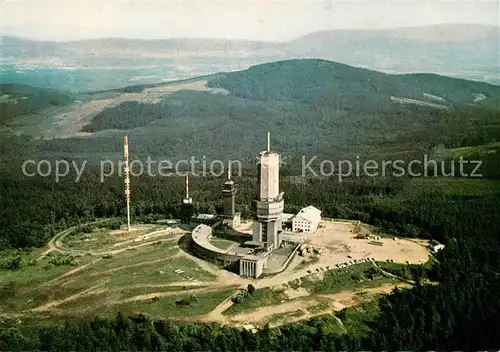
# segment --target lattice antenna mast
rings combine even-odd
[[[127,230],[129,231],[131,230],[130,221],[130,186],[129,169],[129,165],[128,138],[126,135],[124,138],[124,176],[126,205],[127,211]]]
[[[189,175],[187,172],[185,182],[185,188],[186,194],[184,200],[183,198],[183,203],[186,204],[192,204],[192,198],[189,197]]]

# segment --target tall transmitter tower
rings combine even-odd
[[[128,142],[128,138],[126,135],[124,138],[124,185],[126,202],[127,214],[127,230],[129,231],[131,230],[130,221],[130,184],[129,173]]]
[[[270,133],[267,134],[267,150],[260,153],[260,170],[259,174],[260,186],[260,191],[257,196],[255,218],[253,222],[253,242],[264,242],[268,251],[278,248],[280,243],[279,239],[279,235],[282,230],[282,216],[284,207],[283,192],[279,192],[279,154],[270,150]]]
[[[185,183],[185,188],[186,194],[184,199],[183,200],[183,204],[192,204],[192,199],[193,198],[189,197],[189,178],[188,174],[186,174]]]

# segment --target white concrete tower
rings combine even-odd
[[[270,133],[267,134],[267,150],[260,153],[260,173],[259,171],[260,193],[256,203],[256,217],[253,223],[253,241],[258,242],[265,242],[268,250],[276,249],[279,245],[279,233],[282,229],[281,220],[284,206],[283,193],[279,191],[279,154],[270,151]]]

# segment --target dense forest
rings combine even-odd
[[[255,333],[217,324],[181,324],[145,316],[127,317],[120,313],[113,319],[99,317],[89,320],[72,320],[49,326],[35,324],[22,326],[0,321],[0,350],[71,350],[242,351],[471,350],[497,349],[500,345],[500,301],[497,296],[500,289],[500,145],[500,116],[494,106],[496,99],[472,107],[461,102],[478,88],[464,88],[463,93],[448,96],[451,110],[418,106],[380,105],[383,114],[360,113],[360,100],[352,101],[336,112],[331,106],[341,106],[340,101],[297,102],[293,88],[282,82],[281,88],[272,87],[273,82],[281,82],[274,74],[283,75],[280,66],[272,65],[255,69],[261,87],[256,90],[254,84],[232,86],[234,75],[219,76],[211,85],[231,90],[233,94],[228,96],[196,92],[178,92],[156,105],[125,104],[105,111],[85,127],[91,132],[107,128],[136,127],[146,121],[150,130],[135,130],[144,143],[130,146],[134,156],[157,155],[181,155],[197,148],[225,159],[238,154],[232,147],[248,148],[249,159],[241,176],[233,178],[237,185],[237,208],[244,218],[251,218],[252,200],[257,192],[255,153],[264,146],[265,131],[272,130],[275,150],[288,152],[288,165],[281,170],[281,188],[285,193],[285,211],[295,213],[304,205],[312,204],[321,209],[324,217],[355,219],[371,224],[391,235],[434,239],[446,245],[425,275],[436,284],[417,283],[412,289],[398,290],[380,299],[376,316],[362,321],[364,333],[332,331],[332,315],[276,328],[267,327]],[[71,226],[102,218],[124,216],[123,179],[116,174],[100,181],[100,169],[94,164],[86,167],[78,183],[73,171],[56,183],[53,177],[24,176],[20,167],[27,158],[47,156],[54,159],[63,152],[68,162],[82,160],[84,153],[95,153],[98,160],[106,153],[121,153],[123,135],[33,141],[30,137],[0,129],[0,247],[26,249],[44,246],[54,234]],[[364,157],[375,156],[379,159],[395,154],[406,160],[427,152],[443,160],[454,160],[463,155],[483,161],[481,178],[439,177],[347,177],[340,183],[336,177],[299,177],[296,153],[300,151],[334,159],[364,151]],[[155,219],[182,217],[183,178],[139,176],[131,179],[133,222],[149,222]],[[190,190],[197,212],[221,212],[221,191],[224,177],[192,177]],[[408,82],[439,79],[420,75],[394,76],[391,86],[380,87],[379,77],[370,71],[366,75],[385,97],[395,86],[414,94],[422,93]],[[442,94],[449,80],[432,83],[434,94]],[[477,83],[482,91],[494,97],[497,89]],[[262,141],[240,131],[262,132]],[[319,71],[331,69],[321,61],[316,61]],[[142,109],[142,119],[134,120],[135,109]],[[259,100],[255,96],[269,97],[273,105]],[[0,288],[0,294],[9,294],[9,285]],[[197,133],[217,129],[219,134]],[[202,118],[217,115],[221,110],[220,119]],[[16,270],[16,264],[0,270]],[[268,95],[270,88],[277,96]],[[251,84],[253,78],[243,78]]]
[[[99,318],[91,321],[67,322],[62,326],[44,327],[30,326],[21,328],[4,326],[0,332],[0,350],[87,350],[91,349],[195,351],[204,350],[325,350],[395,350],[456,349],[465,350],[493,348],[500,345],[500,341],[494,327],[500,324],[500,303],[496,297],[500,284],[500,263],[498,259],[500,219],[499,207],[500,189],[498,182],[493,180],[427,179],[355,179],[340,183],[328,179],[296,182],[292,179],[283,181],[287,211],[294,212],[307,202],[322,208],[324,216],[358,219],[383,227],[385,231],[403,236],[419,236],[438,239],[448,246],[437,257],[438,261],[428,275],[440,284],[418,286],[410,290],[397,291],[380,300],[380,314],[372,321],[365,322],[370,332],[362,336],[329,333],[329,317],[316,318],[309,321],[261,331],[255,334],[242,330],[214,325],[181,325],[145,317],[124,317],[120,315],[114,320]],[[0,198],[2,202],[0,221],[2,247],[42,247],[54,233],[68,226],[97,218],[123,215],[122,181],[118,176],[99,183],[97,170],[89,170],[77,184],[71,178],[57,184],[45,178],[27,178],[13,171],[3,171],[0,181]],[[147,221],[152,213],[168,218],[179,215],[183,184],[182,178],[140,178],[132,180],[134,217],[136,221]],[[195,178],[192,185],[193,195],[198,211],[220,211],[221,178]],[[250,215],[250,200],[256,192],[255,178],[248,176],[235,179],[238,185],[238,207],[246,218]]]
[[[4,124],[16,117],[34,112],[53,106],[62,106],[70,103],[74,100],[69,94],[57,90],[36,88],[30,86],[14,84],[0,84],[0,125]]]

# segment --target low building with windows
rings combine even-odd
[[[300,212],[293,218],[292,223],[292,231],[297,232],[314,233],[316,230],[321,220],[321,211],[313,206],[309,206],[300,210]]]

